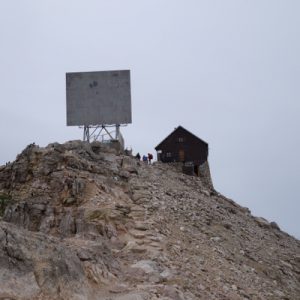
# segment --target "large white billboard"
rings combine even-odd
[[[67,109],[67,125],[69,126],[117,124],[127,124],[132,122],[131,109],[130,70],[119,70],[117,71],[81,72],[71,73],[66,73],[66,87]]]

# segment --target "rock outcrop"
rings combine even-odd
[[[43,148],[31,144],[17,157],[16,161],[0,168],[0,299],[116,299],[120,300],[189,299],[300,299],[300,242],[282,231],[275,222],[252,216],[249,210],[216,192],[210,184],[204,184],[201,178],[184,175],[171,165],[159,164],[147,165],[128,156],[121,155],[99,143],[89,144],[78,140],[62,144],[55,143]]]

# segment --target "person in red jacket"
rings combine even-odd
[[[148,153],[148,159],[150,165],[151,163],[152,158],[153,160],[153,155],[150,153]]]

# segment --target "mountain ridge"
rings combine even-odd
[[[21,299],[159,299],[300,299],[300,242],[281,230],[275,222],[252,216],[249,209],[241,206],[217,192],[200,178],[182,174],[175,165],[158,163],[147,165],[97,142],[89,144],[81,141],[71,141],[64,144],[53,143],[43,148],[33,144],[26,147],[13,163],[0,167],[0,195],[2,218],[0,222],[0,298]]]

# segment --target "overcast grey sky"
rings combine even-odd
[[[0,5],[0,83],[1,135],[0,164],[14,160],[16,156],[25,146],[33,141],[42,146],[55,141],[61,142],[82,137],[82,131],[75,127],[66,127],[65,90],[65,72],[131,69],[133,123],[122,130],[128,146],[141,153],[154,152],[154,147],[179,124],[209,143],[210,150],[209,159],[215,188],[241,205],[249,207],[253,214],[275,221],[287,232],[300,238],[300,205],[299,201],[300,155],[300,0],[264,1],[229,0],[141,1],[100,1],[84,0],[80,1],[30,0],[25,1],[3,0]]]

